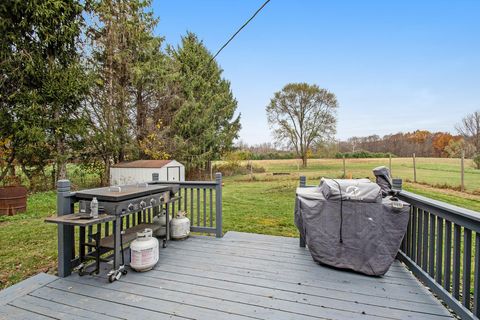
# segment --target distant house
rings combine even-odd
[[[111,185],[129,184],[152,181],[153,174],[158,174],[158,180],[163,181],[185,181],[185,169],[184,165],[175,160],[139,160],[135,161],[118,163],[111,167],[110,174],[110,179]]]

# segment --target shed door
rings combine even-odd
[[[179,181],[180,179],[180,166],[174,166],[170,167],[167,167],[167,181]]]

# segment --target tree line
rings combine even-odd
[[[348,152],[367,151],[375,153],[387,152],[402,157],[406,157],[411,156],[414,152],[417,156],[424,157],[460,157],[462,153],[468,158],[476,158],[480,153],[480,110],[467,115],[455,126],[456,134],[445,132],[431,132],[427,130],[418,130],[410,132],[390,134],[382,136],[374,135],[363,137],[352,137],[344,141],[338,142],[338,148],[340,152]]]
[[[75,162],[100,175],[103,184],[108,184],[110,166],[118,162],[139,159],[175,159],[189,163],[191,171],[199,169],[231,149],[240,129],[240,117],[235,115],[237,104],[227,80],[222,77],[222,70],[199,38],[192,32],[185,33],[178,46],[166,45],[164,38],[154,33],[159,21],[151,12],[151,0],[45,0],[33,1],[9,0],[0,2],[0,181],[17,174],[19,168],[31,182],[38,176],[45,175],[45,169],[52,166],[55,179],[67,178],[66,164]]]
[[[420,157],[461,157],[462,152],[466,158],[472,158],[480,169],[480,110],[467,115],[455,127],[456,133],[442,132],[431,132],[427,130],[418,130],[411,132],[401,132],[382,136],[376,135],[361,137],[352,137],[343,141],[337,141],[328,138],[328,135],[318,135],[317,137],[323,138],[308,146],[305,156],[309,158],[329,158],[346,156],[355,158],[360,157],[387,157],[391,155],[402,157],[410,157],[414,153]],[[284,159],[301,158],[301,153],[292,148],[281,148],[282,144],[265,143],[253,145],[249,145],[242,141],[237,141],[235,148],[238,158],[245,160],[268,159]],[[300,107],[295,110],[302,110]]]

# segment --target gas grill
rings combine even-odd
[[[141,183],[141,184],[115,186],[83,190],[73,193],[71,200],[79,203],[79,213],[63,215],[60,211],[57,217],[48,218],[44,221],[65,225],[76,226],[80,228],[80,263],[78,267],[80,275],[87,273],[84,264],[88,258],[96,260],[95,269],[89,273],[99,273],[100,260],[104,260],[100,256],[109,251],[113,251],[113,268],[108,274],[109,281],[118,280],[122,274],[126,274],[123,251],[123,243],[132,241],[136,237],[136,233],[145,227],[152,228],[157,227],[143,219],[140,223],[123,231],[122,217],[139,212],[145,213],[148,209],[153,209],[154,214],[159,213],[163,205],[178,200],[175,196],[179,189],[179,185],[173,184],[166,185]],[[85,239],[85,228],[111,221],[113,222],[113,234],[102,239],[100,232],[89,236],[89,239]],[[98,202],[98,218],[90,218],[90,204],[95,197]],[[169,215],[166,214],[166,236],[163,243],[165,247],[169,237]],[[94,252],[84,255],[85,247],[93,248]]]
[[[127,185],[107,187],[79,191],[75,193],[75,197],[79,200],[80,212],[86,214],[90,213],[90,202],[95,196],[99,203],[99,213],[105,213],[111,215],[123,215],[154,207],[169,202],[170,197],[178,191],[179,185],[161,185],[142,183],[144,184]]]

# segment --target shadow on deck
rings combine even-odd
[[[50,275],[40,274],[0,292],[0,319],[211,319],[400,319],[444,319],[452,317],[451,313],[397,260],[384,277],[370,277],[317,265],[311,258],[307,249],[298,247],[298,239],[233,232],[229,232],[221,239],[199,236],[193,236],[186,241],[170,242],[167,249],[161,249],[160,260],[155,269],[144,274],[131,271],[117,282],[108,283],[105,276],[83,276],[73,275],[63,279]]]

